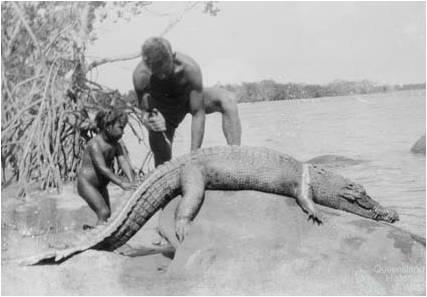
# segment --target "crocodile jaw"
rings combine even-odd
[[[384,207],[369,196],[363,186],[332,172],[325,170],[318,166],[313,166],[310,171],[311,181],[310,185],[311,185],[313,193],[313,199],[316,203],[333,208],[343,210],[364,217],[379,221],[385,221],[391,223],[399,220],[399,217],[396,211],[392,209]]]
[[[368,218],[378,221],[384,221],[389,223],[393,223],[399,220],[399,217],[396,211],[390,208],[383,207],[377,202],[373,200],[367,195],[362,198],[360,197],[354,200],[348,200],[342,197],[339,197],[339,209],[362,216]],[[359,203],[364,200],[366,200],[362,203]],[[370,203],[364,203],[368,201]]]

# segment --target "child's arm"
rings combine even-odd
[[[118,148],[117,159],[120,166],[122,170],[125,174],[130,182],[134,182],[135,178],[134,173],[131,166],[128,154],[125,149],[124,144],[121,139],[118,144]]]
[[[102,153],[102,150],[99,145],[96,142],[91,145],[88,148],[90,156],[97,173],[99,172],[103,177],[109,180],[115,184],[123,188],[123,184],[119,177],[114,174],[109,167],[107,167],[104,157]]]

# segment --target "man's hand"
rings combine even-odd
[[[166,131],[166,124],[165,120],[163,116],[155,107],[149,115],[146,123],[150,130],[157,132],[162,132]]]

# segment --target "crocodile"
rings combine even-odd
[[[123,245],[159,210],[175,197],[181,194],[182,198],[176,214],[176,231],[178,239],[182,241],[188,231],[189,225],[201,206],[205,190],[252,190],[283,195],[295,198],[302,210],[308,214],[308,219],[320,224],[323,220],[313,203],[344,211],[375,220],[393,223],[399,219],[397,212],[389,208],[384,207],[370,197],[362,186],[346,178],[315,165],[301,162],[286,154],[262,147],[236,146],[220,146],[200,149],[189,154],[171,160],[153,170],[132,194],[124,205],[107,224],[82,233],[79,239],[62,249],[51,249],[42,253],[20,260],[21,264],[29,265],[44,262],[59,262],[87,249],[98,249],[112,251]]]

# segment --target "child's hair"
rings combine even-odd
[[[120,109],[117,109],[109,108],[107,109],[98,111],[95,117],[95,121],[97,128],[99,132],[105,130],[105,128],[109,125],[114,124],[117,120],[122,119],[128,119],[128,117],[124,110]]]

